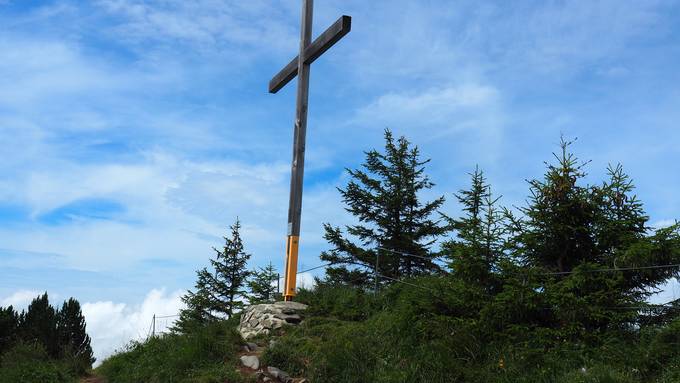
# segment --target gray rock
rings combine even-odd
[[[275,367],[268,367],[267,369],[269,374],[271,375],[278,380],[283,383],[289,383],[293,381],[293,379],[285,372]]]
[[[275,378],[277,378],[277,380],[279,375],[282,371],[281,370],[275,367],[270,366],[268,367],[267,368],[267,372]]]
[[[240,357],[240,361],[244,366],[252,369],[255,370],[259,369],[260,364],[259,359],[257,356],[251,355],[245,355]]]
[[[257,351],[258,347],[258,345],[254,343],[250,342],[247,342],[249,343],[246,343],[246,347],[252,352]]]
[[[264,334],[268,334],[273,330],[283,327],[284,325],[297,324],[303,320],[304,312],[307,308],[306,305],[296,302],[276,302],[269,304],[261,304],[249,306],[243,311],[239,325],[238,330],[243,338],[247,339]]]

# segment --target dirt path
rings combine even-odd
[[[80,383],[106,383],[106,382],[103,378],[96,376],[89,376],[81,378]]]

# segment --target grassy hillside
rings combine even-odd
[[[232,320],[211,324],[186,335],[171,334],[149,339],[143,342],[133,342],[125,349],[108,358],[96,369],[96,373],[107,378],[109,383],[190,383],[208,383],[239,382],[243,381],[242,377],[236,372],[238,351],[242,341],[236,330],[237,318]]]
[[[600,332],[589,337],[566,339],[560,333],[546,328],[511,325],[496,327],[491,317],[482,311],[466,311],[470,306],[470,297],[460,297],[452,281],[437,276],[410,280],[418,288],[402,284],[389,287],[378,296],[353,288],[321,285],[313,291],[301,291],[297,300],[309,304],[308,317],[300,326],[286,328],[261,358],[264,365],[275,366],[295,376],[305,376],[311,383],[410,382],[430,382],[621,383],[653,382],[660,383],[680,382],[680,317],[665,324]],[[97,371],[111,383],[168,382],[240,382],[254,379],[237,373],[238,350],[243,342],[235,331],[236,319],[207,326],[191,335],[170,335],[131,345],[125,350],[104,361]],[[492,307],[495,302],[479,302]],[[269,343],[269,339],[261,339],[263,344]]]
[[[680,317],[664,326],[649,326],[595,334],[589,339],[565,339],[547,328],[514,326],[490,328],[491,322],[478,312],[456,312],[470,305],[447,292],[454,292],[446,278],[425,277],[411,282],[428,290],[402,285],[394,286],[377,299],[352,289],[320,287],[314,292],[303,292],[298,298],[312,305],[313,316],[297,328],[287,333],[266,352],[264,361],[297,375],[307,376],[311,382],[522,382],[530,383],[569,382],[656,382],[661,383],[680,382]]]

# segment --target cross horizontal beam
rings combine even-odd
[[[351,31],[351,17],[343,15],[332,25],[311,43],[304,51],[304,63],[308,65],[313,62],[343,37]],[[298,72],[298,62],[299,56],[297,56],[277,74],[269,81],[269,93],[276,93],[296,76]]]

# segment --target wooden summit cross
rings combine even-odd
[[[313,0],[303,0],[301,26],[301,37],[299,55],[281,70],[269,83],[269,93],[276,93],[297,75],[298,79],[296,115],[294,131],[293,150],[288,218],[284,291],[284,301],[291,301],[295,294],[301,214],[305,147],[307,118],[310,65],[326,51],[350,31],[351,27],[351,17],[343,15],[332,25],[311,43],[313,8]]]

